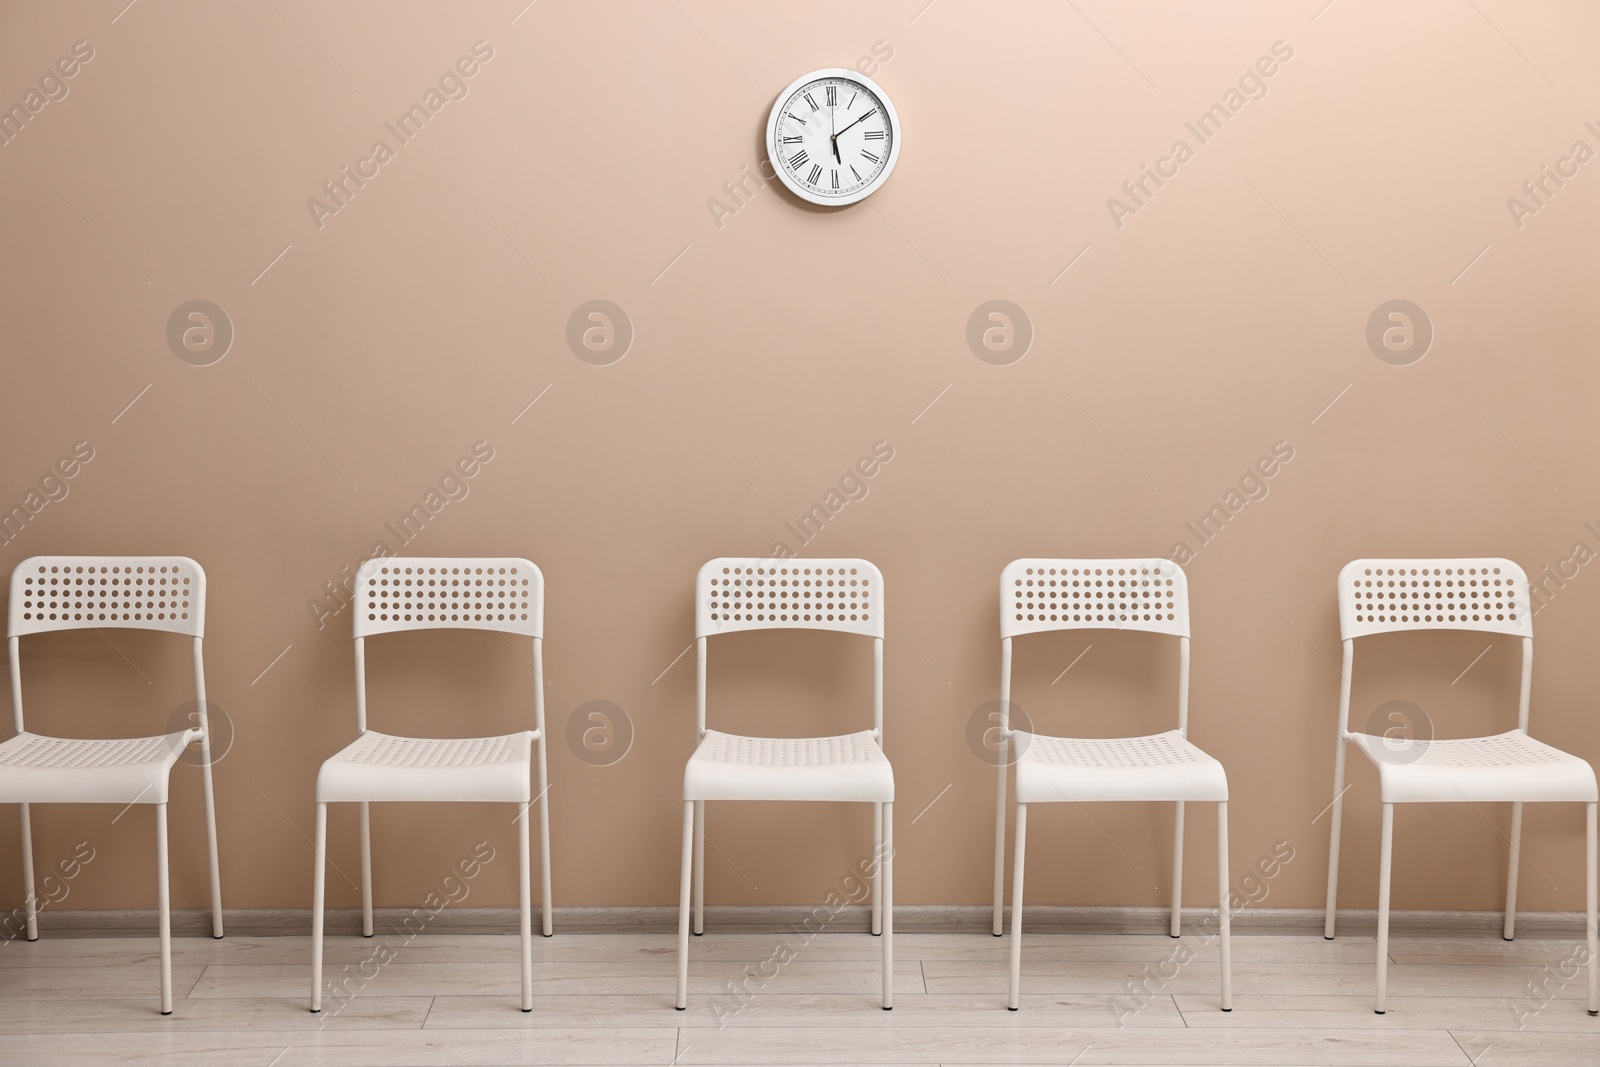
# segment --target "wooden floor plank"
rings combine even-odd
[[[1600,1022],[1585,1013],[1586,976],[1573,965],[1575,940],[1405,936],[1392,939],[1388,1014],[1372,1014],[1375,944],[1370,937],[1241,936],[1234,939],[1234,1012],[1220,1012],[1218,946],[1201,935],[1031,934],[1024,947],[1022,1010],[1006,1011],[1010,941],[981,934],[902,934],[896,940],[896,1010],[880,1010],[881,941],[858,933],[708,934],[692,943],[689,1011],[673,1010],[677,942],[671,935],[606,933],[535,938],[535,1011],[519,1011],[519,939],[509,934],[426,934],[412,939],[383,929],[375,939],[333,935],[326,940],[326,977],[367,974],[345,997],[326,996],[322,1015],[308,1013],[309,937],[177,938],[173,947],[176,1013],[164,1019],[157,1011],[158,971],[155,938],[77,937],[15,943],[0,949],[0,1067],[181,1064],[185,1067],[439,1067],[566,1064],[916,1065],[1041,1064],[1209,1065],[1478,1067],[1600,1065]],[[362,967],[382,945],[394,958],[376,971]]]

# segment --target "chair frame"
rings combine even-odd
[[[521,949],[521,1011],[532,1012],[531,881],[529,807],[539,805],[542,906],[542,936],[552,937],[550,829],[542,651],[545,581],[541,570],[528,559],[508,557],[385,557],[364,561],[356,574],[353,621],[358,736],[368,731],[365,644],[366,638],[387,633],[469,628],[531,637],[535,719],[534,740],[538,790],[518,812],[520,945]],[[396,618],[382,614],[372,606],[374,579],[388,568],[497,567],[507,566],[526,567],[530,573],[528,619],[501,626],[486,618]],[[320,1013],[325,901],[327,810],[329,802],[317,801],[313,909],[311,1013]],[[363,937],[374,936],[370,817],[370,801],[359,801]]]
[[[707,737],[708,669],[709,638],[714,635],[746,630],[819,629],[870,636],[874,643],[872,736],[882,749],[884,724],[884,585],[880,570],[867,560],[851,558],[784,560],[720,557],[703,564],[696,578],[696,746]],[[714,576],[728,570],[735,573],[784,574],[791,570],[842,568],[864,571],[875,584],[877,604],[860,620],[799,619],[762,617],[719,617],[711,608]],[[710,801],[685,801],[682,813],[678,974],[675,1007],[681,1011],[687,1008],[688,964],[692,880],[693,935],[704,935],[705,810]],[[892,903],[893,881],[893,802],[874,802],[874,861],[871,934],[883,937],[882,1008],[892,1010],[893,924]]]
[[[1052,559],[1027,558],[1013,561],[1003,569],[1000,582],[1001,677],[998,738],[992,936],[1003,936],[1007,785],[1009,754],[1015,732],[1010,723],[1013,640],[1027,634],[1068,630],[1134,630],[1177,637],[1179,657],[1177,712],[1179,734],[1187,739],[1190,668],[1190,616],[1187,577],[1181,566],[1165,558]],[[1149,568],[1176,578],[1174,619],[1137,618],[1108,606],[1117,618],[1067,619],[1065,611],[1035,615],[1015,610],[1018,582],[1026,582],[1040,569],[1108,571]],[[1027,804],[1018,802],[1013,858],[1009,1011],[1020,1008],[1021,931]],[[1227,800],[1217,803],[1218,834],[1219,918],[1222,1011],[1231,1012],[1230,927]],[[1168,936],[1179,939],[1181,932],[1185,800],[1175,802],[1172,899]]]
[[[1324,938],[1334,940],[1347,747],[1357,734],[1348,729],[1356,638],[1380,633],[1443,629],[1505,634],[1520,637],[1521,661],[1517,731],[1527,734],[1530,714],[1533,653],[1531,600],[1528,578],[1520,566],[1507,558],[1458,558],[1356,559],[1341,569],[1338,580],[1342,657],[1333,799],[1330,804],[1330,843]],[[1466,619],[1428,617],[1397,620],[1362,615],[1356,600],[1358,575],[1375,570],[1390,571],[1444,571],[1446,580],[1473,568],[1487,568],[1505,572],[1511,599],[1521,607],[1510,618]],[[1394,812],[1395,802],[1383,802],[1381,818],[1375,1014],[1386,1014],[1388,946]],[[1597,934],[1597,803],[1586,803],[1586,932],[1588,956],[1588,1015],[1600,1015],[1600,945]],[[1503,940],[1513,941],[1524,800],[1512,802]]]
[[[190,636],[197,708],[194,727],[200,747],[209,870],[210,906],[214,939],[224,937],[210,733],[203,660],[207,576],[198,562],[185,556],[34,556],[22,561],[13,569],[9,602],[8,648],[15,734],[25,732],[20,657],[20,638],[30,634],[104,628],[139,629]],[[84,617],[81,603],[71,617],[41,619],[25,608],[27,575],[32,574],[84,573],[86,567],[93,573],[141,572],[139,568],[171,568],[190,581],[189,612],[172,618],[162,612],[157,619],[150,618],[144,601],[121,605],[134,611],[121,614],[101,612]],[[167,803],[155,804],[158,923],[162,1015],[172,1015],[170,890]],[[38,940],[37,917],[39,911],[32,852],[31,803],[21,803],[22,874],[26,893],[26,937],[29,942]]]

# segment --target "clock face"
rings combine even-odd
[[[882,90],[870,79],[850,69],[824,69],[802,76],[780,95],[769,117],[767,136],[768,157],[780,179],[792,192],[811,203],[838,206],[857,202],[874,192],[887,178],[896,161],[900,145],[900,128],[895,110]]]

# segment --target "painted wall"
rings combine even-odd
[[[1542,578],[1533,731],[1550,742],[1600,760],[1592,634],[1600,620],[1600,484],[1593,461],[1600,10],[1580,2],[1064,4],[905,0],[802,8],[720,2],[363,4],[97,1],[0,7],[0,104],[14,103],[0,149],[0,321],[5,322],[0,505],[25,507],[0,544],[0,568],[39,553],[189,553],[208,569],[210,693],[234,739],[216,769],[228,907],[307,907],[315,771],[355,733],[347,573],[373,550],[530,556],[549,576],[547,658],[557,904],[661,904],[675,899],[680,775],[693,735],[692,576],[723,553],[870,557],[885,571],[889,609],[887,746],[899,784],[899,899],[910,904],[989,899],[993,775],[968,746],[969,721],[998,692],[998,570],[1016,556],[1180,555],[1195,601],[1192,736],[1230,770],[1235,880],[1283,841],[1295,850],[1263,904],[1315,908],[1323,896],[1339,653],[1333,578],[1357,555],[1508,555]],[[890,92],[905,126],[900,165],[880,194],[844,211],[813,210],[761,178],[763,122],[778,90],[809,68],[861,65]],[[67,735],[157,733],[191,696],[182,641],[109,630],[33,640],[23,652],[30,727]],[[394,732],[492,734],[530,724],[532,679],[519,650],[489,635],[373,642],[373,725]],[[736,635],[712,650],[714,725],[799,733],[856,729],[868,716],[869,650],[842,638]],[[1038,639],[1019,652],[1017,699],[1042,729],[1107,734],[1167,728],[1177,670],[1170,642],[1080,634]],[[716,903],[819,902],[870,847],[863,809],[723,806],[711,810],[710,897]],[[1136,804],[1037,813],[1029,890],[1040,903],[1160,905],[1170,876],[1170,811]],[[1441,737],[1510,726],[1518,678],[1514,644],[1449,635],[1373,645],[1355,689],[1357,726],[1399,699]],[[1402,811],[1394,894],[1399,908],[1495,908],[1503,888],[1507,811],[1466,805]],[[149,812],[52,808],[36,816],[40,867],[94,847],[60,908],[153,907]],[[379,905],[415,904],[478,839],[515,855],[507,811],[463,806],[379,810],[375,834]],[[1522,900],[1533,910],[1581,907],[1581,812],[1529,809]],[[1343,903],[1371,907],[1376,885],[1376,776],[1357,765],[1349,798]],[[173,811],[175,904],[205,902],[198,771],[178,767]],[[1190,902],[1214,901],[1210,812],[1190,817]],[[614,703],[632,743],[620,761],[581,742],[595,700]],[[514,863],[500,858],[473,884],[473,904],[514,903]],[[614,303],[609,351],[582,347],[592,300]],[[354,812],[335,812],[331,856],[356,872]],[[837,489],[839,505],[799,538],[794,525]],[[1019,308],[984,347],[990,300]],[[428,117],[406,140],[390,128],[417,103]],[[0,853],[15,872],[17,820],[5,818]],[[330,902],[355,906],[355,883],[334,873]],[[0,905],[21,903],[15,873],[0,879]]]

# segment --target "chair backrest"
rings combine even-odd
[[[1370,558],[1353,560],[1341,569],[1337,583],[1343,656],[1339,717],[1340,738],[1348,733],[1353,671],[1355,638],[1376,634],[1416,630],[1454,630],[1498,633],[1521,637],[1522,656],[1518,716],[1519,730],[1528,730],[1532,671],[1532,617],[1529,585],[1525,570],[1509,559],[1495,557],[1471,558]]]
[[[367,560],[358,568],[355,583],[354,639],[356,668],[357,726],[362,733],[367,729],[365,638],[392,632],[443,629],[473,629],[518,634],[531,638],[534,681],[535,725],[542,745],[544,736],[544,682],[542,664],[542,639],[544,615],[544,580],[541,570],[528,559],[507,557],[388,557]]]
[[[143,629],[191,637],[197,706],[196,722],[202,734],[203,767],[210,774],[210,742],[202,651],[205,625],[206,573],[194,559],[180,556],[36,556],[23,560],[13,569],[9,600],[8,637],[14,729],[20,734],[24,729],[19,644],[23,635],[82,629]]]
[[[13,570],[9,601],[8,635],[14,638],[33,633],[92,628],[128,628],[161,631],[204,638],[206,576],[200,565],[193,559],[177,556],[36,556],[21,561]]]
[[[1190,631],[1189,599],[1186,575],[1180,566],[1165,558],[1110,559],[1018,559],[1007,565],[1001,575],[1001,637],[1006,639],[1025,634],[1057,630],[1090,629],[1139,630],[1188,638]]]
[[[1342,568],[1337,583],[1342,638],[1346,640],[1378,633],[1412,630],[1471,630],[1532,637],[1532,616],[1527,575],[1519,565],[1505,558],[1417,559],[1356,559]]]
[[[884,638],[884,586],[878,567],[863,559],[809,559],[717,558],[706,563],[698,573],[696,585],[696,638],[744,630],[797,628],[830,630]]]
[[[368,560],[358,569],[355,584],[354,636],[358,638],[397,631],[437,629],[474,629],[516,633],[542,640],[545,579],[537,566],[525,558],[388,557]]]
[[[1049,631],[1088,629],[1142,631],[1179,637],[1178,730],[1186,735],[1188,707],[1190,614],[1186,574],[1179,565],[1163,557],[1095,559],[1018,559],[1002,569],[1000,588],[1000,625],[1002,641],[1001,699],[997,719],[1004,737],[1010,731],[1012,655],[1014,637]]]
[[[697,656],[696,711],[697,738],[706,734],[707,680],[707,650],[710,636],[731,632],[770,629],[817,629],[874,637],[873,732],[881,745],[883,737],[883,647],[885,631],[884,590],[881,572],[869,561],[852,558],[789,560],[726,557],[711,560],[700,568],[696,582],[696,642]]]

